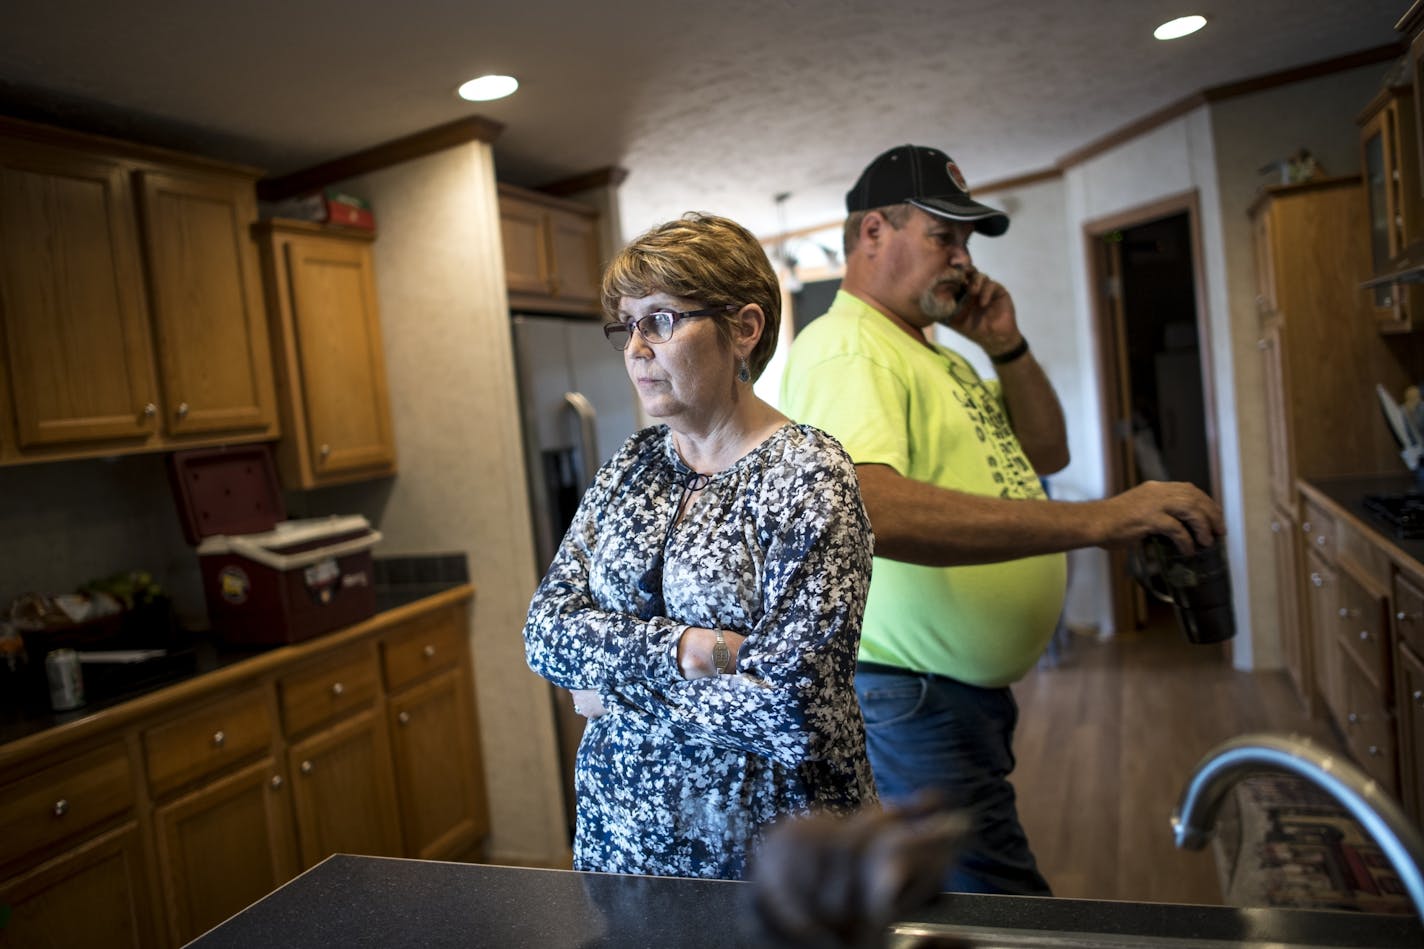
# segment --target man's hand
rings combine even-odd
[[[677,657],[680,669],[685,679],[691,680],[719,674],[713,658],[716,635],[715,630],[699,627],[689,627],[679,639]],[[724,629],[724,639],[733,659],[734,665],[745,636]]]
[[[605,714],[606,710],[597,691],[593,690],[571,690],[574,712],[591,720],[598,718]]]
[[[977,270],[970,270],[965,292],[955,313],[944,322],[949,327],[981,347],[991,357],[1005,353],[1019,345],[1023,338],[1017,325],[1015,306],[1006,288]]]
[[[1190,483],[1149,481],[1099,503],[1108,514],[1108,534],[1102,546],[1120,546],[1137,542],[1150,535],[1159,534],[1168,537],[1181,552],[1189,554],[1200,547],[1211,547],[1225,532],[1224,518],[1220,505]]]

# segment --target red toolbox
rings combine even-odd
[[[298,642],[361,621],[376,612],[371,549],[382,538],[361,515],[288,520],[268,444],[176,452],[170,459],[175,498],[188,541],[197,547],[211,628],[230,644],[271,645]]]

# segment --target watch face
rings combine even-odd
[[[713,656],[714,664],[719,672],[729,670],[731,663],[731,658],[729,649],[725,641],[719,635],[719,637],[713,648]]]

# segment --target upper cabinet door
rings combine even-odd
[[[290,287],[290,344],[295,346],[296,369],[292,377],[300,380],[301,409],[306,433],[305,444],[295,446],[306,454],[306,466],[317,483],[328,483],[364,473],[394,472],[395,452],[370,242],[333,236],[315,235],[292,237],[285,245],[285,261]]]
[[[251,180],[215,175],[144,172],[139,175],[143,227],[146,239],[152,309],[162,387],[165,430],[173,437],[227,433],[276,434],[276,408],[272,366],[256,254],[248,229],[258,217]]]
[[[595,219],[591,216],[551,210],[549,217],[549,243],[551,256],[554,262],[555,284],[551,290],[555,297],[595,308],[599,307],[601,296],[601,275]]]
[[[547,294],[551,292],[549,251],[545,237],[545,212],[540,206],[502,195],[500,202],[501,235],[504,255],[507,293]]]
[[[118,450],[139,448],[158,434],[158,412],[144,294],[131,196],[125,166],[105,158],[26,142],[0,140],[0,309],[19,448],[108,443]]]

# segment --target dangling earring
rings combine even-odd
[[[739,366],[737,376],[738,380],[744,383],[750,382],[751,378],[748,364],[745,358],[739,359]]]

